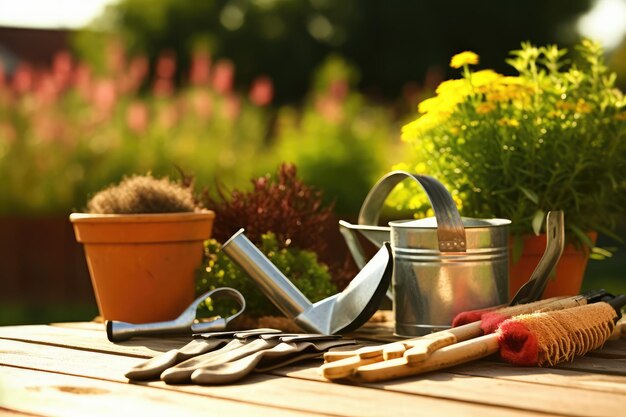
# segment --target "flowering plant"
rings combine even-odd
[[[469,66],[478,64],[479,56],[471,52],[464,52],[452,57],[451,66],[462,70],[462,78],[445,81],[438,86],[435,96],[419,103],[420,117],[404,126],[402,136],[414,149],[414,159],[400,167],[430,174],[445,183],[455,198],[463,215],[482,218],[501,217],[512,220],[512,231],[516,236],[533,231],[539,235],[547,211],[561,209],[565,212],[568,237],[593,246],[586,232],[597,231],[615,237],[611,232],[619,215],[623,213],[626,201],[626,101],[622,93],[614,88],[615,76],[604,64],[601,46],[585,39],[577,48],[579,53],[574,62],[566,60],[567,51],[554,46],[538,47],[523,42],[521,50],[512,51],[508,63],[518,72],[516,76],[505,76],[490,70],[472,71]],[[411,197],[410,209],[419,209],[427,205],[418,197]]]
[[[112,44],[106,54],[110,63],[101,75],[94,68],[64,52],[57,54],[51,68],[41,69],[24,62],[8,77],[0,64],[0,210],[0,214],[40,214],[61,213],[84,206],[85,197],[133,172],[152,172],[159,177],[175,174],[175,166],[186,172],[193,172],[199,184],[209,184],[218,173],[222,181],[241,181],[276,164],[276,159],[263,138],[270,127],[272,91],[271,79],[261,76],[252,84],[247,95],[233,89],[235,69],[231,61],[221,60],[213,63],[207,53],[200,51],[194,55],[190,71],[181,85],[175,84],[177,61],[171,53],[163,52],[155,64],[154,76],[150,76],[148,59],[140,55],[129,59],[120,45]],[[236,163],[255,159],[255,163]]]

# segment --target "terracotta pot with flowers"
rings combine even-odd
[[[600,45],[586,39],[577,47],[578,55],[566,59],[567,52],[554,46],[538,47],[522,43],[522,50],[513,51],[507,61],[518,74],[506,77],[491,70],[472,71],[469,66],[478,65],[479,57],[470,51],[453,56],[451,66],[462,70],[462,78],[445,81],[438,86],[435,96],[419,103],[421,117],[403,127],[403,139],[413,146],[415,158],[402,167],[435,176],[447,185],[455,197],[463,215],[482,218],[497,217],[512,219],[511,295],[529,276],[545,248],[545,237],[536,237],[541,232],[547,210],[565,211],[566,235],[569,245],[557,268],[556,279],[550,282],[544,296],[573,294],[579,291],[589,252],[601,256],[602,250],[594,247],[596,232],[615,237],[612,231],[618,217],[626,205],[626,99],[614,86],[615,76],[605,66]],[[568,263],[578,265],[578,271],[566,271]],[[412,197],[413,208],[424,203]],[[567,287],[556,288],[563,278]],[[401,202],[408,196],[397,195]],[[529,262],[519,261],[527,257]]]
[[[138,323],[175,319],[194,299],[196,270],[201,266],[203,253],[203,242],[210,237],[215,214],[211,211],[203,210],[196,205],[190,188],[174,183],[165,178],[159,179],[147,175],[126,178],[118,185],[112,186],[98,193],[88,202],[87,213],[72,213],[70,217],[78,241],[83,243],[100,313],[106,319]]]

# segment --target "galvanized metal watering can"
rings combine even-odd
[[[391,241],[394,266],[392,299],[396,323],[396,334],[409,337],[418,336],[450,327],[451,321],[457,313],[506,303],[508,296],[508,262],[509,220],[461,218],[451,195],[440,182],[429,176],[413,174],[403,171],[395,171],[386,175],[375,184],[363,202],[356,225],[340,220],[340,229],[355,261],[359,267],[364,267],[366,258],[358,238],[358,233],[377,246],[382,246],[385,241]],[[427,195],[435,214],[434,218],[393,221],[389,223],[389,227],[378,226],[379,215],[387,197],[396,185],[407,178],[419,183]]]

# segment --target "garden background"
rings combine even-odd
[[[295,162],[300,178],[321,190],[339,218],[354,219],[364,197],[375,180],[405,158],[406,147],[400,140],[400,128],[416,116],[416,103],[432,95],[439,82],[454,75],[448,66],[450,56],[466,49],[479,53],[482,66],[510,74],[504,60],[509,50],[517,49],[522,41],[571,47],[582,37],[579,20],[599,2],[562,0],[513,2],[443,0],[436,2],[353,0],[334,1],[242,0],[181,1],[177,0],[125,0],[112,4],[87,27],[63,32],[66,42],[49,46],[49,60],[16,59],[22,51],[0,47],[0,216],[0,324],[92,319],[97,312],[81,247],[75,241],[67,215],[82,208],[95,191],[130,174],[151,172],[158,176],[192,175],[197,189],[249,189],[251,178],[275,172],[282,161]],[[590,262],[583,288],[603,288],[617,292],[626,292],[624,245],[600,235],[599,245],[617,250],[612,259]],[[626,41],[607,47],[607,59],[622,91],[626,85]],[[0,46],[8,37],[0,27]],[[626,235],[623,220],[617,234]]]

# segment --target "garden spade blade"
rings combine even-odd
[[[372,316],[379,306],[390,284],[393,266],[390,246],[387,242],[365,266],[344,291],[313,304],[299,291],[243,233],[242,228],[223,245],[222,250],[256,282],[262,291],[287,317],[291,318],[303,329],[310,332],[325,334],[337,334],[346,333],[356,329],[362,325]]]

